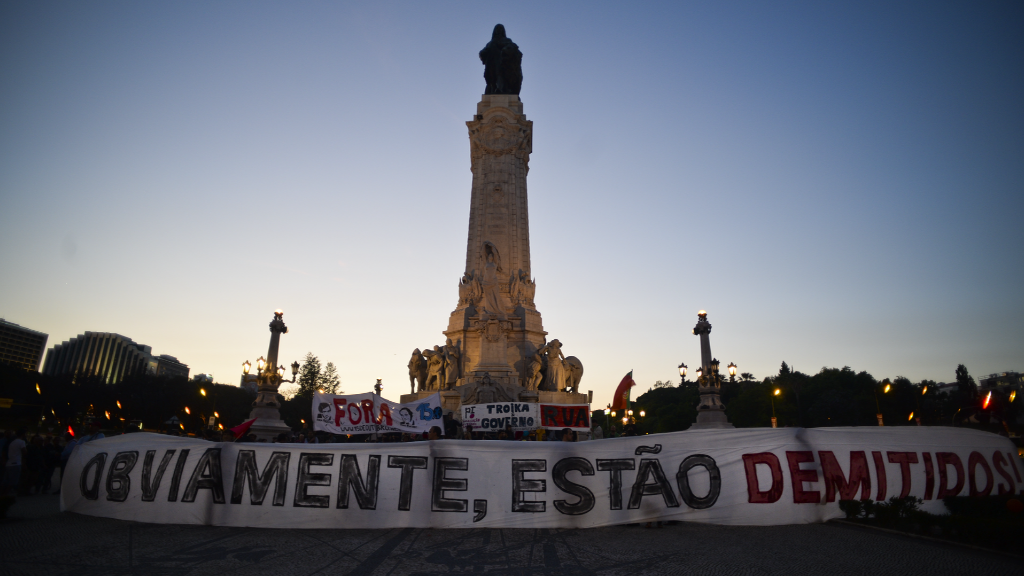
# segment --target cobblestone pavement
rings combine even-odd
[[[610,575],[625,574],[986,574],[1022,574],[1024,561],[1012,557],[838,524],[767,527],[729,527],[679,523],[659,529],[625,526],[583,530],[506,529],[450,530],[411,529],[357,530],[294,530],[143,524],[59,512],[56,496],[20,498],[0,524],[0,573],[15,575],[206,575],[230,576],[335,574],[413,576],[482,573],[504,576]]]

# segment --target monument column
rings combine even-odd
[[[544,345],[546,336],[539,313],[534,304],[535,284],[531,276],[527,183],[529,157],[532,150],[532,123],[523,112],[523,105],[517,94],[485,94],[478,104],[474,119],[468,122],[473,183],[471,194],[465,273],[460,284],[460,298],[456,309],[451,315],[445,335],[454,342],[461,342],[462,373],[466,381],[478,380],[486,372],[495,383],[522,387],[529,356]]]

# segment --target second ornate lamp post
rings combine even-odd
[[[273,440],[278,434],[291,431],[290,427],[281,420],[277,394],[280,385],[285,382],[294,383],[300,364],[295,361],[291,366],[293,377],[289,382],[284,380],[285,367],[277,365],[280,335],[289,331],[283,321],[283,312],[277,309],[270,325],[271,337],[267,358],[260,357],[257,361],[258,374],[257,379],[258,387],[257,396],[249,419],[256,419],[249,431],[261,439]],[[252,365],[246,360],[243,364],[243,371],[247,375]]]
[[[702,309],[698,314],[698,321],[693,330],[693,334],[699,336],[701,348],[701,366],[697,371],[697,382],[700,400],[696,422],[689,429],[726,428],[735,427],[729,422],[725,413],[725,407],[721,402],[720,394],[721,388],[721,378],[719,374],[719,361],[711,356],[709,337],[711,325],[708,321],[706,312]],[[735,365],[730,364],[730,374],[735,375]]]
[[[876,415],[878,426],[884,426],[883,415],[881,410],[877,392],[877,388],[873,389],[874,395],[876,402],[876,408],[877,412]],[[891,388],[891,384],[887,378],[881,383],[884,384],[883,395],[889,392]]]
[[[772,428],[777,428],[777,420],[774,405],[774,397],[780,395],[781,391],[778,387],[773,392],[772,397],[771,395],[772,413],[771,422]]]

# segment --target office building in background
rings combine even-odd
[[[15,365],[30,371],[38,371],[49,335],[23,327],[0,318],[0,362]]]
[[[131,375],[145,373],[170,377],[188,377],[189,367],[172,356],[166,355],[154,355],[150,346],[139,344],[124,336],[112,333],[87,332],[55,346],[47,352],[42,374],[51,375],[81,374],[91,376],[100,376],[108,383],[116,383]]]

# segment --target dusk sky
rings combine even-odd
[[[121,333],[224,383],[238,384],[242,362],[266,355],[273,309],[282,308],[290,330],[280,344],[284,364],[312,353],[337,365],[345,393],[366,392],[381,377],[387,399],[408,391],[409,352],[442,343],[465,262],[471,179],[467,128],[485,87],[478,53],[499,21],[524,54],[522,100],[535,129],[528,185],[533,273],[545,329],[585,365],[581,388],[604,407],[621,377],[632,368],[640,392],[700,362],[698,338],[690,334],[700,308],[710,313],[712,353],[760,379],[778,372],[782,360],[804,373],[845,366],[882,377],[951,381],[960,362],[976,377],[1024,367],[1024,4],[1017,2],[930,3],[707,3],[429,2],[352,4],[315,2],[5,2],[0,12],[0,318],[49,334],[48,348],[86,331]]]

